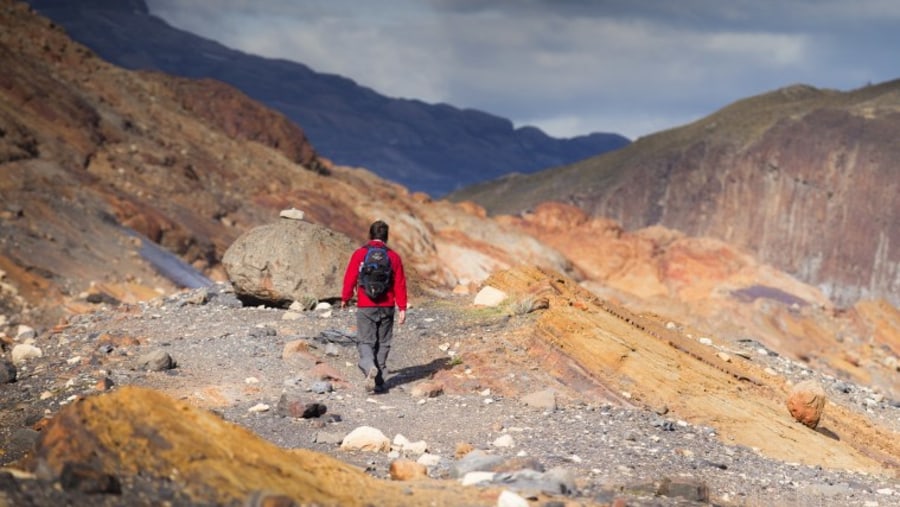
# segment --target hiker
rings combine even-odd
[[[387,248],[389,225],[379,219],[370,225],[368,243],[353,252],[345,273],[341,299],[341,308],[346,308],[355,291],[357,298],[357,348],[359,356],[358,366],[365,376],[365,387],[368,392],[384,392],[387,357],[390,351],[396,306],[397,323],[403,325],[406,319],[407,297],[407,288],[401,257],[394,251]]]

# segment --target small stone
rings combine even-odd
[[[474,450],[474,447],[469,443],[465,442],[461,442],[456,444],[455,449],[454,456],[457,460],[462,458]]]
[[[410,460],[402,459],[397,459],[390,464],[389,472],[391,480],[405,481],[423,478],[427,477],[427,467],[419,463]]]
[[[28,325],[20,324],[17,329],[16,338],[17,341],[22,341],[36,338],[36,331]]]
[[[492,446],[500,448],[507,448],[514,447],[514,441],[512,436],[508,434],[504,434],[493,441]]]
[[[0,384],[5,384],[15,382],[17,378],[17,369],[13,363],[4,359],[0,359]]]
[[[496,307],[507,298],[507,294],[500,290],[490,286],[486,286],[481,289],[475,297],[473,304],[477,306]]]
[[[494,472],[476,471],[465,473],[465,475],[459,480],[463,486],[469,486],[478,484],[483,483],[490,483],[494,478],[495,474]]]
[[[526,499],[508,490],[504,490],[499,494],[497,501],[497,507],[528,507],[530,504]]]
[[[303,220],[305,215],[303,211],[292,207],[293,208],[282,210],[280,211],[279,216],[286,219],[293,220]]]
[[[345,450],[356,450],[376,452],[388,452],[390,449],[390,440],[378,429],[368,426],[362,426],[355,429],[343,438],[340,449]]]
[[[19,344],[13,347],[11,357],[13,364],[18,365],[22,364],[31,359],[39,358],[43,356],[42,350],[34,345],[26,344]]]
[[[303,398],[300,394],[290,391],[281,394],[276,407],[276,414],[283,417],[302,418],[307,419],[319,417],[327,412],[327,407],[323,404],[315,402],[310,402]]]
[[[818,425],[823,412],[826,400],[826,396],[823,388],[815,380],[807,380],[796,385],[791,391],[786,403],[789,411],[794,419],[810,428],[815,429]]]
[[[266,404],[262,403],[259,403],[248,409],[249,412],[258,413],[266,412],[270,410],[270,406]]]
[[[175,360],[166,352],[163,350],[155,350],[140,357],[138,361],[139,368],[148,371],[162,371],[176,368],[177,364]]]
[[[282,316],[282,320],[290,321],[299,320],[303,318],[303,315],[300,313],[292,311],[286,311]]]
[[[315,382],[314,382],[310,388],[310,391],[316,394],[324,394],[329,393],[333,391],[333,387],[332,383],[324,380],[320,380]]]
[[[426,452],[419,456],[416,462],[423,465],[427,467],[434,467],[438,465],[441,459],[439,455],[431,454]]]
[[[108,377],[102,377],[96,382],[94,386],[95,390],[103,392],[110,390],[115,385],[113,381]]]

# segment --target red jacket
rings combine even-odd
[[[385,245],[379,240],[371,240],[365,245],[356,250],[352,254],[345,273],[341,298],[343,302],[348,302],[353,296],[355,290],[357,294],[357,307],[392,307],[396,305],[400,310],[407,310],[407,290],[405,276],[401,258],[394,250],[388,248],[388,256],[390,260],[394,278],[391,287],[385,295],[376,302],[371,300],[366,294],[364,290],[358,290],[359,269],[365,258],[369,245]]]

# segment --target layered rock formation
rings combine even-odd
[[[550,200],[574,204],[593,216],[613,218],[629,230],[660,224],[692,236],[711,236],[730,243],[820,289],[838,304],[848,305],[861,298],[884,298],[900,306],[900,225],[894,217],[900,216],[900,202],[895,162],[900,155],[900,80],[843,93],[798,85],[740,101],[690,125],[648,136],[619,151],[560,169],[524,176],[517,176],[460,192],[451,198],[475,200],[492,213],[518,213]]]

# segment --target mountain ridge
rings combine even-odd
[[[570,165],[526,175],[514,175],[452,193],[449,200],[472,200],[485,208],[489,214],[519,214],[547,200],[574,204],[593,216],[614,218],[630,230],[658,224],[695,236],[712,236],[739,246],[808,283],[822,287],[838,304],[847,305],[861,298],[882,297],[900,305],[900,225],[895,218],[900,215],[899,189],[893,161],[900,157],[900,147],[895,140],[900,131],[900,79],[847,92],[819,89],[799,84],[741,100],[691,124],[643,137],[625,148]]]
[[[136,0],[120,5],[103,0],[93,0],[71,3],[48,0],[30,0],[29,4],[64,27],[71,36],[114,64],[131,69],[152,69],[187,77],[209,77],[229,83],[302,125],[320,154],[341,165],[364,167],[414,190],[439,196],[469,184],[513,172],[526,173],[579,160],[627,145],[629,141],[619,134],[594,133],[567,139],[555,139],[534,127],[515,128],[510,120],[478,110],[459,108],[446,104],[427,104],[419,100],[386,97],[346,77],[317,72],[303,64],[281,59],[268,59],[228,48],[221,44],[177,29],[152,14],[143,0]]]

